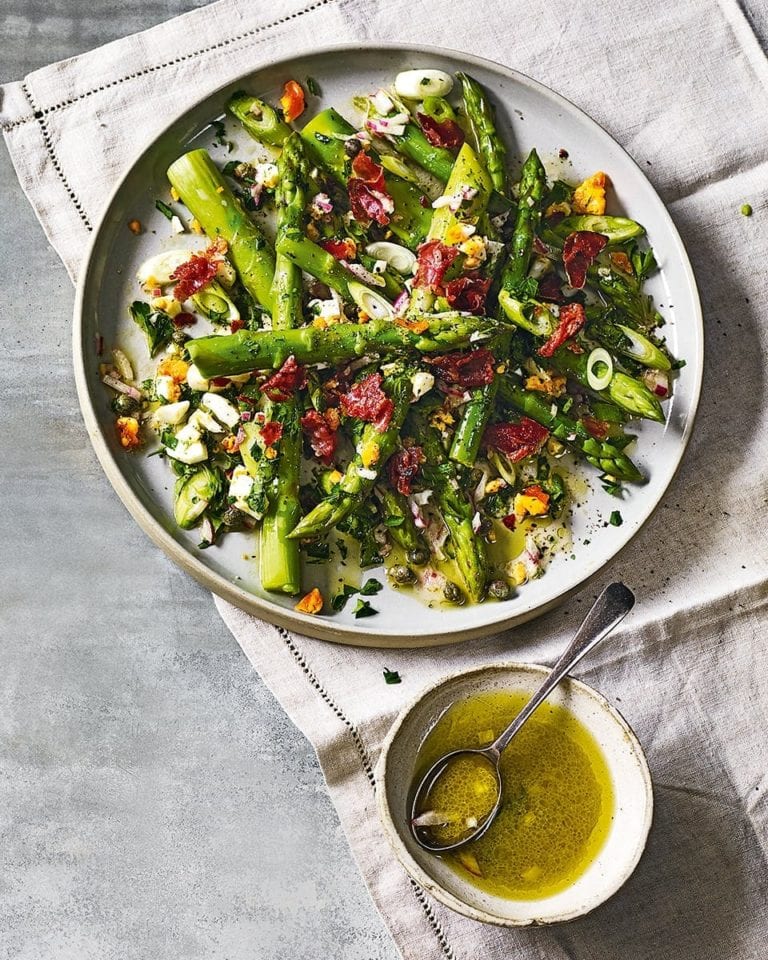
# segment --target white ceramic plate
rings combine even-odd
[[[427,645],[463,640],[532,618],[557,603],[603,567],[631,539],[656,506],[675,473],[690,435],[699,394],[703,362],[702,321],[695,281],[685,249],[665,207],[637,165],[609,135],[579,109],[544,86],[512,70],[468,55],[433,48],[359,47],[329,49],[263,67],[222,88],[179,117],[143,151],[112,195],[93,239],[78,286],[74,328],[74,362],[81,407],[94,448],[114,488],[138,523],[169,556],[214,592],[258,616],[306,634],[340,642],[382,646]],[[177,530],[172,520],[171,473],[161,459],[125,454],[117,445],[107,389],[98,380],[97,334],[103,336],[107,349],[120,344],[135,362],[147,355],[141,334],[128,316],[127,305],[140,294],[135,278],[136,268],[149,255],[181,244],[200,246],[199,236],[171,237],[168,221],[154,208],[155,199],[169,197],[165,171],[175,158],[192,147],[206,146],[218,161],[262,155],[264,150],[229,124],[227,134],[238,144],[229,156],[216,142],[210,120],[220,117],[229,94],[243,88],[275,103],[287,78],[315,77],[323,96],[312,100],[304,120],[329,104],[350,115],[352,96],[391,83],[397,71],[415,67],[470,71],[492,94],[498,106],[498,124],[519,169],[519,160],[535,145],[551,172],[576,181],[600,168],[608,172],[616,189],[611,208],[643,222],[662,269],[647,286],[667,319],[665,333],[673,354],[686,360],[668,408],[667,425],[644,423],[637,431],[641,438],[634,458],[650,479],[645,486],[631,489],[621,506],[622,527],[604,526],[604,520],[619,504],[594,483],[573,516],[574,551],[555,557],[544,576],[522,587],[510,601],[459,608],[429,608],[406,592],[386,590],[374,599],[379,615],[356,622],[349,609],[333,616],[310,617],[293,611],[295,600],[261,592],[253,558],[255,537],[227,535],[219,546],[200,552],[197,532]],[[306,568],[305,584],[322,586],[330,573],[317,565]],[[136,217],[147,230],[137,238],[126,227]],[[567,148],[571,159],[558,168],[559,148]],[[382,570],[365,572],[384,581]]]
[[[452,704],[483,692],[520,691],[532,696],[551,668],[510,662],[454,675],[436,683],[400,714],[386,740],[376,769],[378,809],[386,835],[399,861],[419,884],[452,909],[476,920],[510,926],[557,923],[584,915],[613,895],[632,874],[645,848],[653,813],[653,792],[648,766],[641,746],[627,722],[599,693],[580,681],[568,678],[551,693],[548,702],[565,708],[591,732],[600,747],[610,773],[614,797],[614,812],[605,842],[583,874],[572,884],[558,893],[536,900],[513,900],[486,893],[474,886],[442,859],[422,849],[413,838],[408,823],[411,791],[418,752],[429,731]]]

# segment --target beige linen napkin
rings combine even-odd
[[[440,44],[496,59],[550,84],[588,111],[614,135],[646,170],[672,212],[694,262],[705,308],[707,351],[704,391],[694,437],[680,472],[658,511],[604,576],[630,583],[641,601],[614,641],[599,650],[578,672],[618,704],[646,746],[656,787],[656,818],[646,855],[626,887],[594,915],[559,928],[506,931],[467,921],[444,908],[409,881],[390,854],[375,817],[372,771],[383,739],[397,710],[429,682],[453,670],[505,659],[550,662],[594,594],[591,589],[549,616],[504,635],[456,647],[388,653],[331,646],[264,624],[217,600],[222,616],[265,681],[316,748],[335,805],[368,887],[406,960],[476,960],[480,957],[615,960],[764,960],[768,952],[768,780],[764,731],[768,723],[768,664],[761,625],[768,599],[766,529],[768,398],[764,373],[768,335],[764,323],[768,153],[768,61],[736,0],[690,0],[674,5],[641,0],[598,3],[581,0],[498,0],[462,5],[442,0],[289,0],[279,6],[223,0],[172,22],[32,74],[3,88],[0,120],[20,181],[52,243],[74,278],[89,234],[115,181],[141,147],[177,113],[209,91],[268,60],[328,43],[386,40]],[[399,669],[404,683],[386,687],[382,668]],[[755,208],[751,219],[738,213],[745,200]]]

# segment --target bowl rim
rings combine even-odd
[[[697,283],[687,250],[668,209],[638,163],[610,133],[579,106],[544,83],[499,62],[445,46],[384,41],[364,44],[345,43],[300,49],[288,56],[266,59],[206,93],[179,112],[133,156],[110,193],[91,236],[78,278],[73,313],[73,363],[78,400],[88,436],[101,466],[115,492],[138,525],[169,558],[210,591],[239,608],[279,627],[336,643],[384,648],[421,648],[462,642],[518,626],[551,610],[588,584],[633,541],[658,507],[678,471],[690,439],[698,411],[703,378],[704,354],[703,314]],[[576,113],[587,128],[608,139],[641,174],[658,200],[674,253],[681,266],[693,310],[688,322],[695,328],[698,357],[689,359],[689,372],[693,374],[685,428],[679,439],[667,483],[660,490],[626,541],[607,554],[587,564],[579,581],[567,587],[555,587],[551,596],[506,616],[462,628],[453,628],[448,618],[437,633],[432,625],[416,634],[378,633],[368,620],[364,625],[333,623],[284,607],[267,597],[252,593],[207,565],[175,539],[144,505],[124,474],[101,429],[89,387],[87,370],[86,295],[90,290],[103,233],[109,223],[113,205],[135,168],[180,121],[251,74],[278,68],[301,59],[333,54],[353,53],[356,57],[365,52],[400,51],[442,57],[485,68],[535,91],[554,102]]]
[[[653,819],[654,807],[654,791],[647,758],[637,735],[618,709],[593,687],[579,679],[569,676],[563,681],[595,702],[620,729],[629,744],[643,781],[645,797],[645,812],[642,822],[638,824],[637,839],[631,855],[615,879],[597,896],[590,899],[586,908],[567,911],[555,917],[515,919],[498,916],[468,904],[441,886],[409,853],[395,824],[387,799],[387,764],[391,748],[411,713],[429,696],[450,683],[480,675],[498,672],[546,675],[552,668],[543,665],[518,661],[505,661],[449,673],[426,687],[399,712],[384,741],[374,772],[379,820],[391,848],[408,875],[437,900],[457,913],[476,921],[506,927],[546,926],[571,921],[587,915],[616,894],[632,875],[644,852]],[[532,909],[539,901],[531,900]],[[606,761],[610,767],[610,757],[606,756]]]

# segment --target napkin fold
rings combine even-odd
[[[670,209],[694,263],[704,304],[707,344],[704,392],[694,436],[684,462],[659,509],[605,575],[629,583],[641,602],[616,637],[577,671],[620,707],[647,749],[656,791],[656,817],[646,855],[622,891],[592,915],[561,927],[510,931],[481,925],[446,910],[409,879],[391,855],[376,817],[372,769],[395,713],[425,686],[448,672],[502,659],[551,662],[592,598],[592,589],[536,622],[481,641],[423,651],[382,651],[333,646],[268,625],[217,599],[217,608],[258,672],[316,749],[333,801],[369,889],[405,960],[514,960],[525,957],[653,960],[764,959],[768,933],[768,782],[763,731],[768,723],[768,673],[761,627],[768,603],[766,521],[768,406],[764,360],[768,338],[761,314],[767,246],[765,184],[768,171],[768,62],[759,38],[768,36],[765,16],[751,3],[745,11],[735,0],[688,0],[674,6],[643,0],[597,4],[583,0],[491,0],[467,6],[440,0],[290,0],[276,5],[223,0],[159,26],[41,70],[2,88],[0,122],[19,180],[54,248],[74,280],[89,236],[114,185],[140,149],[176,115],[202,96],[268,60],[344,41],[442,44],[501,61],[558,89],[602,123],[641,164]],[[404,682],[385,686],[383,668],[398,669]],[[745,200],[755,209],[750,219],[738,213]]]

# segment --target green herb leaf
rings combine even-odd
[[[357,589],[349,584],[343,584],[342,588],[340,592],[332,596],[331,601],[332,609],[337,612],[343,610],[350,597],[357,593]]]
[[[173,219],[174,213],[171,207],[160,199],[155,199],[155,205],[156,209],[160,212],[169,220]]]
[[[623,524],[623,519],[620,511],[616,510],[611,513],[609,519],[609,523],[613,526],[618,527]]]
[[[371,607],[367,600],[358,599],[353,612],[356,619],[373,616],[379,612]]]
[[[174,449],[178,446],[178,440],[175,436],[170,428],[167,428],[162,431],[160,439],[162,444],[167,448]]]
[[[374,578],[369,578],[360,589],[361,595],[366,596],[374,595],[381,591],[383,587],[382,583]]]
[[[383,519],[383,524],[389,528],[394,528],[399,527],[403,524],[405,520],[404,516],[399,516],[391,515],[393,516],[388,516]]]
[[[158,311],[153,312],[148,303],[141,301],[134,301],[129,308],[131,317],[143,331],[147,340],[151,358],[170,342],[173,332],[173,325],[170,317],[165,313]]]
[[[310,94],[314,96],[320,96],[321,92],[320,88],[314,77],[308,76],[305,80],[305,84]]]
[[[383,672],[385,683],[390,685],[394,684],[398,684],[402,682],[402,679],[397,671],[392,671],[386,668],[384,668]]]
[[[326,541],[314,543],[310,543],[303,548],[306,554],[308,563],[313,564],[323,563],[330,560],[330,544]]]

